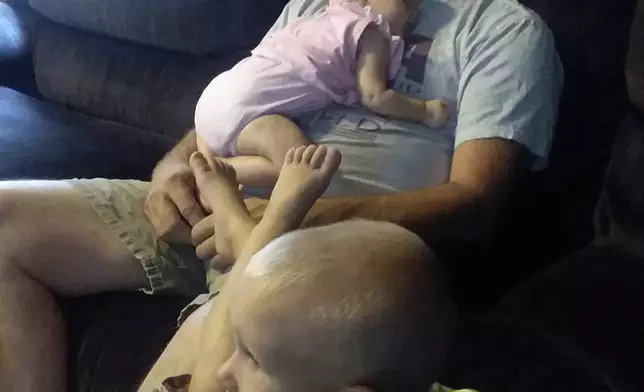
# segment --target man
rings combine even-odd
[[[420,233],[431,242],[485,239],[493,228],[496,215],[515,181],[548,153],[561,83],[561,72],[550,31],[539,18],[512,0],[428,0],[419,15],[402,67],[393,83],[396,90],[421,98],[441,98],[454,102],[452,122],[443,130],[431,131],[419,125],[380,118],[362,109],[333,107],[311,114],[299,120],[304,131],[316,143],[338,148],[344,157],[339,175],[305,220],[305,225],[317,225],[356,217],[393,222]],[[197,294],[205,290],[204,265],[189,248],[168,243],[188,242],[191,228],[198,255],[208,265],[215,252],[212,224],[195,196],[195,180],[187,160],[197,147],[192,131],[156,166],[151,183],[102,181],[1,183],[0,187],[0,389],[14,392],[63,392],[66,388],[66,352],[64,325],[53,295],[78,296],[104,291],[142,289],[153,292],[165,291]],[[301,14],[309,15],[323,9],[326,0],[295,0],[287,6],[274,28],[279,28]],[[211,293],[222,283],[213,270],[207,269]],[[264,202],[250,199],[249,205],[254,213],[260,213]]]

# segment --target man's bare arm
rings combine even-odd
[[[467,142],[458,147],[454,154],[449,183],[416,191],[383,196],[363,197],[333,198],[319,200],[309,214],[305,222],[306,226],[322,225],[349,219],[356,218],[393,222],[414,231],[430,243],[479,242],[487,240],[494,230],[499,212],[518,178],[528,170],[533,158],[526,148],[514,142],[500,139],[482,139]],[[265,203],[249,199],[248,204],[254,216],[260,216]]]

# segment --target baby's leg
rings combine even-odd
[[[233,267],[228,281],[219,295],[219,302],[209,314],[202,332],[201,346],[192,380],[191,390],[221,392],[225,390],[218,377],[218,370],[228,359],[234,350],[233,337],[229,319],[230,287],[234,287],[240,275],[245,269],[252,256],[277,237],[298,227],[309,209],[325,190],[338,167],[341,159],[338,150],[317,146],[291,148],[285,158],[285,162],[263,218],[257,225],[251,219],[239,195],[234,178],[234,170],[220,161],[211,171],[203,158],[196,153],[191,159],[191,164],[195,172],[198,183],[214,210],[217,237],[225,233],[227,238],[218,238],[217,247],[222,246],[227,247],[238,260]],[[231,238],[231,236],[241,236],[241,238]]]
[[[375,112],[383,115],[421,122],[431,127],[438,127],[443,125],[449,117],[448,107],[445,101],[437,100],[426,101],[405,96],[394,91],[388,87],[389,49],[389,43],[380,31],[374,27],[368,27],[359,41],[357,64],[357,78],[362,104]]]
[[[237,172],[238,181],[244,185],[255,186],[273,186],[277,179],[281,168],[284,162],[284,158],[289,148],[309,145],[310,141],[306,138],[300,128],[290,120],[280,115],[267,115],[255,119],[242,130],[237,140],[236,148],[240,156],[228,159],[227,162],[233,166]]]
[[[251,218],[240,194],[235,179],[235,170],[223,161],[216,158],[213,165],[209,165],[200,154],[193,154],[191,162],[199,188],[213,210],[217,249],[220,254],[237,259],[237,264],[245,262],[273,239],[284,233],[297,228],[313,204],[326,189],[340,162],[339,151],[321,146],[312,145],[288,149],[281,172],[263,218],[258,224]]]
[[[274,239],[285,233],[299,228],[306,215],[315,202],[327,188],[340,163],[341,157],[339,151],[335,149],[329,149],[323,146],[310,145],[306,147],[291,148],[287,153],[279,177],[261,221],[255,227],[242,248],[237,255],[237,262],[246,265],[251,257]]]

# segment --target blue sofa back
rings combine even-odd
[[[42,18],[34,55],[34,69],[39,92],[46,99],[101,118],[112,120],[177,138],[182,136],[193,123],[194,107],[203,89],[214,76],[228,69],[247,54],[274,22],[287,0],[30,0],[30,5]]]

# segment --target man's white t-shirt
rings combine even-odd
[[[452,156],[456,147],[467,141],[485,138],[501,138],[515,141],[527,147],[543,164],[549,152],[562,82],[562,72],[551,32],[536,14],[512,0],[428,0],[423,3],[411,36],[406,37],[406,46],[402,66],[393,82],[394,90],[422,99],[445,99],[451,102],[452,118],[444,128],[433,130],[417,123],[383,118],[365,109],[334,106],[298,118],[298,123],[313,142],[339,148],[343,157],[341,167],[325,196],[373,195],[415,190],[448,182]],[[323,10],[329,0],[292,0],[286,7],[271,31],[278,29],[301,16],[312,15]]]

